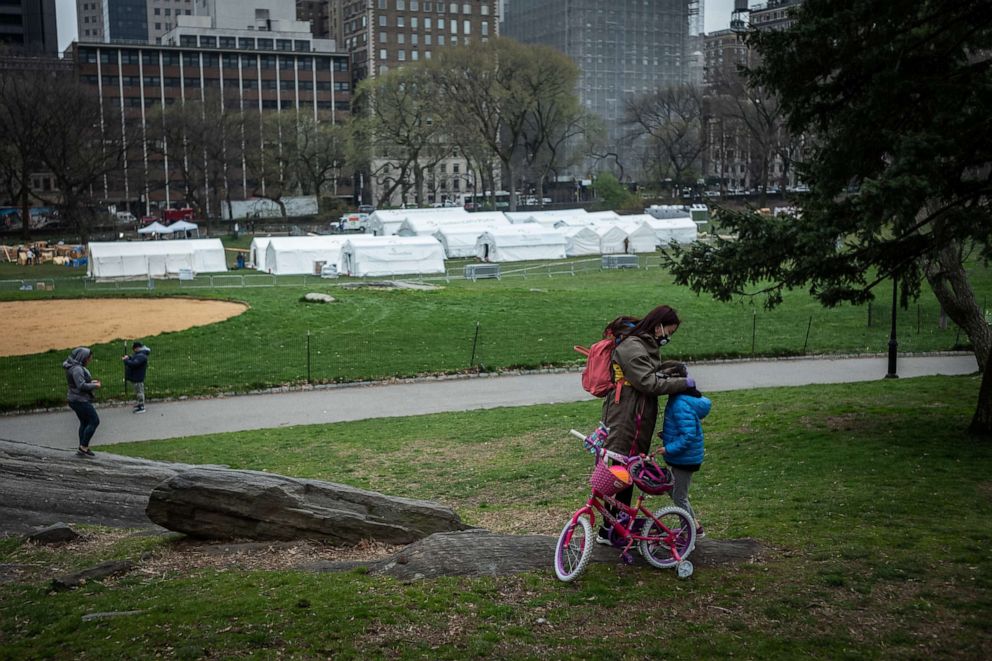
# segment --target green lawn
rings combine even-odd
[[[561,584],[548,570],[506,578],[429,580],[409,584],[365,575],[197,569],[154,575],[134,574],[67,593],[50,593],[42,582],[0,585],[0,645],[5,658],[237,657],[354,658],[728,658],[988,658],[992,651],[992,480],[992,447],[963,437],[978,390],[978,377],[935,377],[859,384],[717,393],[707,424],[707,459],[692,488],[692,500],[710,536],[720,539],[755,537],[769,552],[758,564],[700,569],[685,582],[671,572],[617,565],[593,566],[575,584]],[[455,508],[466,521],[500,531],[554,534],[585,495],[590,459],[566,433],[568,428],[591,429],[598,417],[597,402],[587,402],[224,434],[106,448],[122,454],[195,463],[206,462],[335,481],[393,494],[438,500]],[[77,556],[0,541],[0,562],[79,568],[110,557],[162,553],[173,543],[131,537],[98,554]],[[86,612],[144,610],[144,614],[96,623],[80,622]]]
[[[58,283],[54,292],[0,291],[0,300],[51,299],[89,295],[125,297],[179,295],[240,300],[251,305],[246,314],[212,325],[142,339],[153,348],[147,387],[151,398],[246,390],[304,382],[322,383],[398,377],[476,369],[493,370],[576,364],[579,357],[571,347],[595,341],[607,321],[620,314],[642,314],[661,302],[676,306],[685,322],[665,355],[689,361],[733,356],[885,352],[889,338],[889,312],[885,304],[824,310],[804,292],[789,292],[783,305],[770,312],[748,302],[722,304],[673,285],[666,270],[589,271],[552,277],[543,274],[474,282],[454,278],[436,291],[398,291],[342,288],[343,281],[314,281],[296,286],[192,289],[175,281],[158,282],[154,291],[86,292],[80,280]],[[44,354],[0,359],[0,410],[61,403],[64,398],[64,380],[60,365],[71,345]],[[927,290],[919,303],[899,312],[899,349],[913,352],[958,349],[968,340],[951,324],[941,329],[937,304]],[[121,382],[121,339],[95,346],[91,371],[108,384]],[[987,306],[992,290],[992,273],[977,265],[970,271],[980,302]],[[306,304],[299,299],[308,291],[330,292],[338,301],[329,305]],[[125,398],[123,386],[102,391],[102,397]]]

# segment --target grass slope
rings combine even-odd
[[[685,322],[666,355],[687,360],[746,355],[885,352],[890,327],[885,306],[822,308],[803,292],[790,292],[782,306],[771,312],[742,303],[722,304],[672,285],[666,270],[651,269],[630,271],[587,272],[574,276],[515,278],[479,281],[454,280],[439,291],[389,291],[370,289],[344,289],[326,281],[297,287],[180,290],[174,281],[159,283],[155,291],[101,295],[186,295],[242,300],[252,307],[247,313],[224,322],[144,339],[153,349],[147,383],[149,398],[247,390],[308,381],[317,383],[389,378],[428,373],[578,364],[573,345],[595,342],[606,322],[619,314],[642,314],[661,302],[677,307]],[[62,403],[65,389],[60,365],[70,347],[32,356],[0,358],[0,410]],[[919,304],[899,313],[900,351],[948,350],[967,340],[952,326],[940,328],[938,306],[928,292]],[[120,359],[123,339],[95,346],[91,371],[108,385],[100,397],[125,399]],[[0,292],[0,300],[84,295],[86,291],[61,288],[53,292]],[[981,302],[992,293],[992,272],[976,265],[970,273]],[[331,293],[338,301],[330,305],[304,304],[299,298],[311,289]]]
[[[992,525],[992,449],[963,437],[978,387],[978,377],[936,377],[846,385],[717,393],[707,425],[707,460],[693,484],[692,499],[711,537],[755,537],[772,549],[767,559],[752,565],[701,570],[684,582],[669,572],[622,566],[594,566],[575,584],[560,584],[549,571],[506,578],[448,579],[407,584],[363,575],[197,569],[160,576],[132,575],[67,593],[49,593],[41,583],[0,585],[0,638],[4,657],[173,657],[418,658],[724,658],[988,658],[992,650]],[[553,534],[585,495],[590,459],[564,431],[591,428],[599,416],[595,401],[217,435],[113,447],[114,452],[157,459],[214,463],[336,481],[395,494],[440,500],[456,508],[467,521],[503,531]],[[69,557],[9,540],[0,544],[0,561],[81,567],[107,557],[161,552],[168,544],[133,537],[94,557]],[[80,622],[85,612],[145,610],[141,615],[95,623]]]

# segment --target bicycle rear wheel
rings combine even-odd
[[[656,511],[653,515],[656,520],[646,519],[641,535],[657,539],[641,540],[639,547],[641,554],[648,563],[655,567],[665,569],[675,567],[681,559],[687,558],[694,548],[696,537],[695,524],[688,512],[681,508],[670,506]]]
[[[587,565],[591,557],[593,544],[593,533],[588,516],[581,516],[574,521],[570,520],[563,528],[556,545],[554,567],[557,578],[565,582],[571,581],[579,576]]]

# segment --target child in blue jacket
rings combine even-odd
[[[697,537],[703,535],[703,530],[689,502],[688,493],[693,473],[699,470],[704,458],[704,435],[700,421],[711,411],[711,401],[694,388],[669,397],[664,414],[663,430],[659,433],[664,445],[661,451],[674,476],[674,487],[670,493],[675,505],[687,510],[696,522]]]

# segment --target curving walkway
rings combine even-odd
[[[573,371],[499,376],[483,376],[329,388],[276,393],[164,402],[149,401],[147,414],[133,415],[129,407],[117,406],[98,409],[102,422],[92,446],[132,441],[141,441],[233,431],[513,406],[580,401],[593,398],[582,390],[578,373]],[[830,358],[826,357],[761,361],[733,361],[690,364],[690,372],[704,392],[756,388],[867,381],[883,378],[887,370],[886,357]],[[62,411],[0,417],[0,438],[54,448],[71,449],[76,446],[77,420],[68,408]],[[901,378],[929,375],[959,375],[977,372],[977,362],[971,353],[898,357],[898,373]],[[154,382],[148,384],[149,397],[154,397]]]

